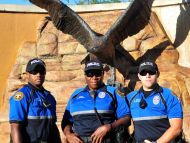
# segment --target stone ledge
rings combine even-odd
[[[84,5],[69,5],[70,8],[77,12],[83,12],[100,11],[118,10],[126,9],[129,5],[130,3],[128,2],[124,2],[126,3],[112,3],[102,4]],[[0,7],[0,12],[20,12],[37,13],[47,13],[46,11],[36,6],[32,5],[17,5],[1,4]],[[155,0],[153,7],[158,7],[169,6],[176,5],[184,3],[190,3],[190,0],[186,0],[186,2],[182,2],[181,0]]]

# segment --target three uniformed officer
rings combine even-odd
[[[58,129],[56,125],[56,102],[54,98],[49,91],[45,90],[42,85],[45,79],[46,71],[45,63],[41,59],[35,58],[29,61],[26,68],[26,71],[28,79],[28,84],[24,86],[15,93],[10,99],[10,113],[9,117],[11,129],[11,137],[13,142],[16,143],[59,143],[61,142]]]

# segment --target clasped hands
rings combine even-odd
[[[111,131],[112,127],[111,128],[111,124],[106,124],[104,125],[103,125],[96,129],[96,130],[91,136],[91,143],[102,143],[103,139],[107,133]],[[83,143],[83,141],[74,133],[70,134],[66,136],[68,142],[71,143]]]
[[[111,131],[112,127],[111,124],[107,124],[103,125],[101,127],[97,128],[97,129],[91,136],[92,143],[100,143],[104,140],[103,139],[107,133]]]

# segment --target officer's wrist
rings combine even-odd
[[[110,131],[112,131],[113,127],[112,128],[112,123],[110,123]]]
[[[108,132],[111,132],[112,130],[112,124],[110,124],[112,123],[108,124],[109,128]]]

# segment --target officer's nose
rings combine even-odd
[[[150,77],[150,75],[147,71],[146,76],[146,77]]]
[[[96,79],[98,77],[94,75],[93,74],[92,79]]]
[[[38,73],[35,74],[38,76],[40,76],[41,75],[39,71]]]

